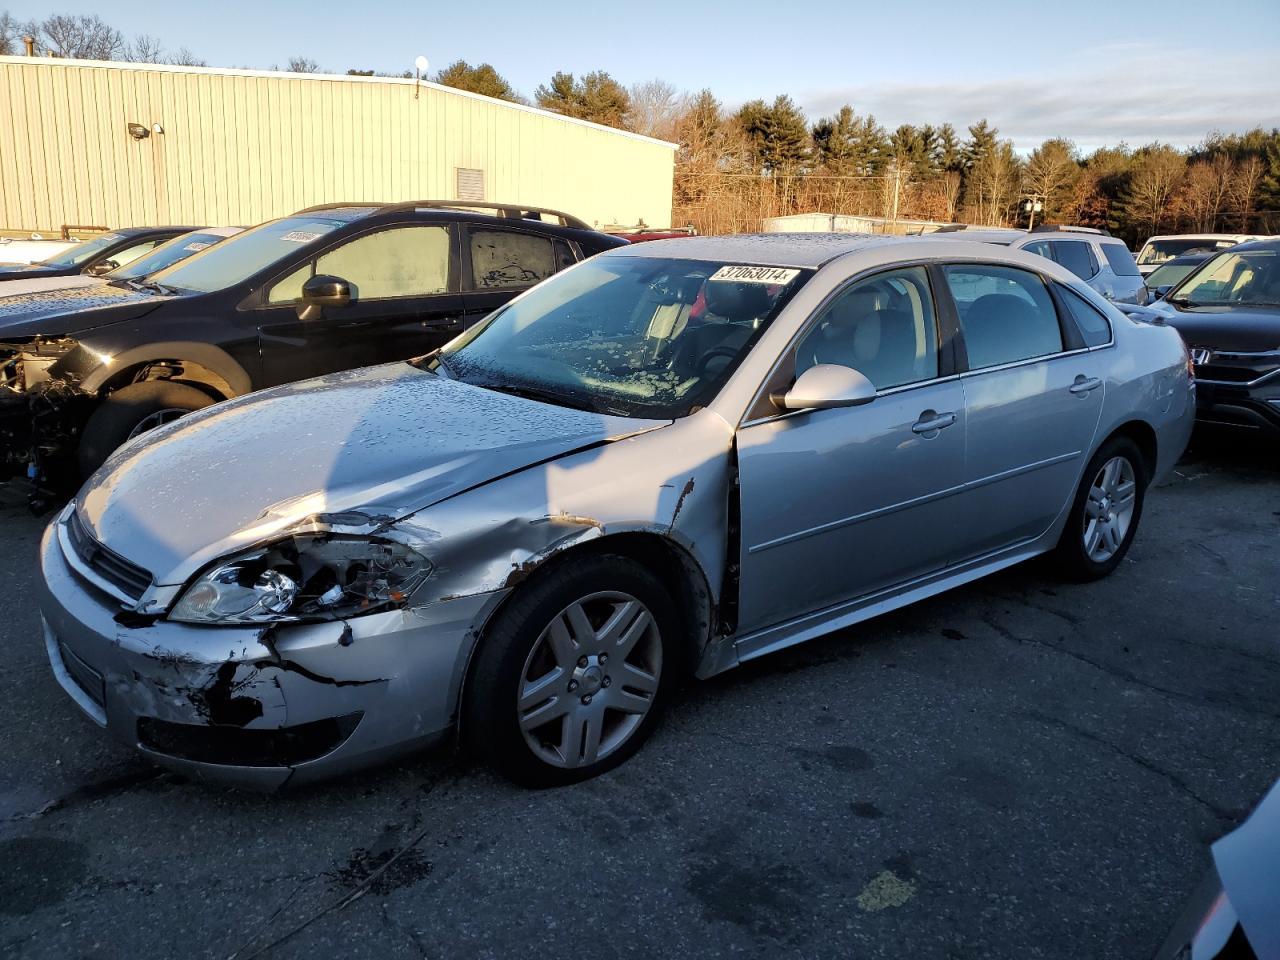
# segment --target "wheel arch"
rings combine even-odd
[[[134,382],[149,368],[170,365],[182,368],[180,374],[167,378],[141,378],[146,379],[169,379],[194,386],[220,399],[228,399],[250,392],[252,385],[250,376],[239,363],[220,347],[206,343],[176,341],[155,343],[121,352],[86,375],[81,382],[81,389],[89,393],[109,392]]]
[[[1118,425],[1102,438],[1095,448],[1095,452],[1108,442],[1117,437],[1124,437],[1134,442],[1142,455],[1148,480],[1156,474],[1159,450],[1157,433],[1149,423],[1140,419],[1131,419]]]

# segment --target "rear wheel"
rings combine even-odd
[[[568,560],[527,585],[499,613],[483,638],[473,666],[463,710],[463,733],[469,747],[509,778],[530,786],[553,786],[587,779],[622,763],[641,746],[656,722],[675,663],[675,651],[668,646],[680,634],[676,607],[664,586],[640,564],[618,555]]]
[[[129,385],[109,394],[88,419],[78,448],[78,466],[83,477],[87,477],[119,446],[136,436],[215,402],[209,395],[194,387],[170,381],[156,380]]]
[[[1105,442],[1086,469],[1072,506],[1070,515],[1055,552],[1059,567],[1071,579],[1086,581],[1106,576],[1123,560],[1134,538],[1142,512],[1148,478],[1144,458],[1135,443],[1125,437],[1117,437]]]

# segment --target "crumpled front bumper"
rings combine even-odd
[[[40,549],[40,603],[49,658],[57,680],[82,710],[115,737],[162,764],[196,776],[259,789],[318,779],[374,764],[442,739],[452,727],[468,659],[481,626],[504,592],[486,593],[340,621],[275,627],[205,627],[130,616],[119,603],[80,575],[59,544],[56,519],[45,532]]]

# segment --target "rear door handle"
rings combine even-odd
[[[1079,374],[1069,389],[1072,394],[1079,395],[1084,395],[1102,385],[1102,380],[1099,378],[1088,378]]]
[[[926,411],[921,414],[921,419],[914,423],[911,429],[914,433],[921,434],[932,433],[956,423],[956,416],[953,412],[939,413],[931,411]]]

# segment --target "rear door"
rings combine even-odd
[[[576,252],[567,241],[531,230],[475,224],[462,225],[462,279],[465,310],[464,327],[478,321],[528,287],[577,262]]]
[[[1105,390],[1102,357],[1090,350],[1069,317],[1060,317],[1054,296],[1042,276],[1024,269],[988,263],[946,265],[940,268],[959,320],[963,349],[961,362],[965,412],[965,490],[956,503],[955,520],[967,527],[968,556],[973,557],[1042,535],[1070,500],[1094,438]]]
[[[287,382],[329,372],[418,356],[444,345],[462,329],[463,303],[459,287],[456,228],[443,224],[416,223],[393,225],[345,238],[266,287],[263,305],[257,312],[265,385]],[[326,308],[318,319],[300,320],[297,309],[303,283],[314,274],[339,276],[352,286],[352,302],[344,308]]]

